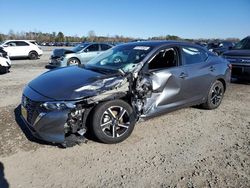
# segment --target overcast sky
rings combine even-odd
[[[97,35],[120,35],[141,38],[164,35],[176,35],[185,38],[224,38],[233,37],[242,38],[250,34],[250,0],[181,0],[132,0],[0,0],[1,18],[0,33],[8,33],[11,29],[17,32],[26,31],[56,32],[61,31],[66,35],[71,35],[86,36],[90,30],[94,30]]]

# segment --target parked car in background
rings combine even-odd
[[[83,43],[79,44],[75,47],[71,49],[56,49],[52,52],[50,64],[45,67],[50,68],[61,67],[73,65],[77,65],[84,64],[95,57],[102,53],[104,51],[109,49],[113,47],[112,45],[104,43]]]
[[[207,44],[207,46],[208,50],[216,54],[216,55],[220,55],[224,52],[229,50],[230,49],[234,46],[234,43],[229,41],[223,41],[219,42],[211,42]]]
[[[34,40],[7,40],[0,44],[1,47],[7,52],[9,57],[12,58],[16,58],[27,57],[30,59],[36,59],[42,55],[43,53],[43,51],[42,50]]]
[[[207,109],[215,109],[221,104],[224,93],[227,88],[227,84],[230,80],[230,68],[228,61],[210,52],[204,48],[190,43],[170,41],[148,41],[142,42],[128,43],[114,47],[91,60],[86,65],[72,66],[65,68],[53,70],[43,74],[29,83],[24,90],[22,100],[22,117],[27,126],[37,138],[51,142],[67,144],[67,136],[72,135],[83,135],[87,131],[91,132],[100,141],[106,143],[115,143],[123,141],[132,133],[135,123],[140,119],[147,119],[183,107],[199,105]],[[116,61],[116,56],[126,57],[120,61]]]
[[[249,80],[250,80],[250,36],[247,37],[243,39],[239,42],[230,50],[223,53],[223,57],[229,61],[231,63],[232,67],[232,77],[240,79]]]
[[[0,74],[3,74],[9,72],[9,70],[11,67],[11,62],[8,56],[7,52],[4,51],[3,48],[0,47]]]

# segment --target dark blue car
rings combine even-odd
[[[226,51],[228,52],[223,53],[223,57],[229,61],[231,63],[232,67],[232,76],[233,78],[237,78],[241,80],[250,80],[250,36],[249,36],[245,38],[244,38],[233,47],[232,50]]]

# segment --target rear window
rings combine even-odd
[[[236,44],[233,49],[243,49],[241,50],[245,49],[248,49],[249,51],[250,47],[250,39],[246,38],[243,39]]]
[[[29,46],[29,44],[23,41],[16,41],[15,44],[16,42],[16,46]]]
[[[31,41],[29,42],[35,45],[39,45],[35,42],[37,41]]]

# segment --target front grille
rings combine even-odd
[[[236,56],[225,56],[225,57],[229,62],[234,63],[244,63],[249,64],[250,62],[250,57]]]
[[[50,64],[53,65],[60,65],[61,63],[62,58],[58,57],[51,57],[51,59]]]
[[[0,47],[0,56],[3,56],[1,57],[7,58],[8,56],[7,52],[6,52],[2,49]]]
[[[32,126],[40,112],[39,109],[41,103],[39,102],[34,101],[25,96],[23,96],[22,100],[22,104],[27,111],[27,118],[28,124],[29,122]]]

